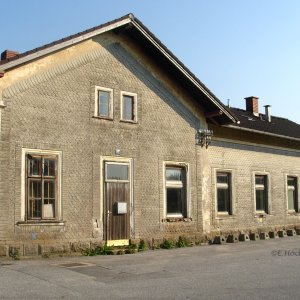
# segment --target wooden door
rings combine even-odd
[[[105,206],[104,210],[105,214],[106,234],[106,240],[111,242],[112,240],[111,244],[117,244],[112,241],[122,240],[129,240],[130,236],[130,167],[129,163],[105,162],[105,181],[104,185],[105,197]]]

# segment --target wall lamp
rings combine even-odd
[[[213,134],[213,131],[208,129],[200,129],[197,131],[196,138],[196,143],[197,145],[201,145],[201,147],[205,147],[204,146],[207,148],[211,142]]]

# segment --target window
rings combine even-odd
[[[225,213],[231,214],[231,174],[227,172],[217,172],[217,211],[220,212],[227,212]]]
[[[131,122],[137,122],[137,95],[133,93],[121,92],[121,119],[122,121]]]
[[[38,223],[47,222],[61,222],[62,213],[61,196],[61,172],[62,152],[58,151],[22,148],[22,152],[21,195],[21,211],[20,225],[23,222],[40,222]]]
[[[293,211],[298,211],[298,203],[297,182],[297,178],[295,177],[288,176],[287,179],[287,184],[288,202],[288,210]]]
[[[166,213],[167,217],[187,217],[187,212],[186,179],[186,170],[184,167],[170,166],[165,167],[165,177],[166,181],[165,185],[166,191]]]
[[[96,93],[95,98],[96,99],[95,104],[95,116],[108,119],[112,119],[113,117],[113,90],[111,89],[100,87],[96,87],[95,92]]]
[[[266,213],[268,213],[268,194],[267,175],[255,175],[255,186],[256,206],[256,211],[262,211]]]

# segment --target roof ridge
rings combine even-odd
[[[70,35],[66,37],[61,38],[49,43],[43,45],[24,52],[18,54],[11,58],[6,59],[0,61],[0,65],[2,65],[28,55],[50,47],[61,43],[70,40],[74,38],[94,31],[98,29],[100,29],[111,24],[121,21],[127,18],[131,18],[129,19],[134,20],[136,19],[134,15],[131,13],[129,13],[121,17],[90,28]]]

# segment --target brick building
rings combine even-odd
[[[246,98],[246,110],[227,108],[134,16],[128,15],[111,22],[21,54],[8,50],[2,53],[0,65],[0,163],[0,255],[7,255],[9,247],[16,247],[25,255],[53,250],[64,251],[103,241],[113,244],[127,244],[129,239],[151,239],[174,238],[183,235],[193,239],[223,233],[271,230],[297,226],[299,222],[298,201],[300,166],[300,126],[288,120],[271,116],[268,105],[265,114],[258,113],[258,97]],[[214,134],[211,140],[211,129]]]

